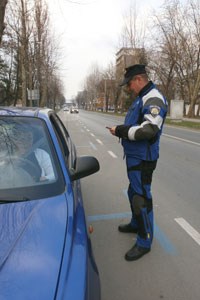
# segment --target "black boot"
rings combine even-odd
[[[137,233],[138,231],[138,229],[132,227],[131,223],[127,223],[129,224],[122,224],[118,226],[118,230],[121,232],[126,233]]]
[[[149,252],[150,252],[151,249],[150,248],[146,248],[138,246],[135,244],[125,255],[125,259],[128,261],[133,261],[138,259],[141,258],[141,257]]]

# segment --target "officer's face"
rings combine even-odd
[[[139,76],[136,76],[132,78],[127,85],[128,90],[131,91],[132,91],[136,94],[138,94],[141,88],[140,89],[139,80],[140,82]]]

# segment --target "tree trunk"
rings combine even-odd
[[[1,0],[0,7],[0,45],[1,43],[2,38],[5,25],[4,26],[4,21],[5,11],[7,3],[7,0]]]
[[[40,97],[40,101],[39,106],[41,107],[45,107],[43,106],[47,105],[47,100],[48,88],[46,82],[43,81],[42,85],[42,89]]]
[[[200,115],[200,103],[198,104],[197,117],[199,117]]]
[[[195,103],[191,102],[191,104],[190,104],[187,116],[188,118],[192,118],[195,117]]]
[[[22,104],[23,106],[27,106],[27,74],[28,70],[27,65],[27,55],[28,51],[27,42],[27,28],[26,30],[27,22],[27,16],[26,18],[27,11],[26,2],[25,4],[24,0],[21,0],[21,27],[22,33],[21,52],[21,69],[22,75],[21,73],[22,81]]]

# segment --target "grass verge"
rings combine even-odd
[[[188,128],[200,130],[200,122],[191,121],[183,120],[172,120],[167,118],[165,121],[165,124],[170,125],[182,127],[186,127]]]

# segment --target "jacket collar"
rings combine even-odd
[[[146,86],[145,85],[139,93],[140,98],[141,97],[148,93],[151,89],[155,88],[155,86],[153,82],[151,81],[149,81]]]

